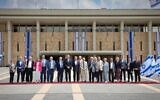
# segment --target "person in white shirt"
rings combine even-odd
[[[32,56],[30,56],[28,62],[27,60],[26,73],[26,82],[32,82],[33,78],[33,71],[34,61],[32,60]]]
[[[85,58],[84,58],[80,60],[80,64],[81,72],[81,80],[82,82],[86,82],[87,80],[87,73],[88,65],[86,61],[85,62]]]

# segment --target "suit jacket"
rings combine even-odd
[[[32,61],[31,69],[33,70],[34,65],[34,61]],[[28,68],[29,61],[27,61],[27,65],[26,68]]]
[[[72,60],[70,58],[68,63],[68,59],[65,59],[64,64],[64,68],[70,70],[72,67]]]
[[[45,58],[45,67],[48,67],[49,65],[48,59],[47,61]],[[42,64],[42,67],[44,67],[43,63],[43,59],[41,60]]]
[[[113,68],[112,68],[115,73],[115,71],[116,67],[115,69],[115,63],[113,61]],[[109,62],[109,69],[111,69],[111,62]]]
[[[49,70],[52,69],[51,66],[51,61],[48,61],[47,69]],[[55,71],[56,67],[56,63],[54,59],[53,61],[53,68]]]
[[[104,62],[103,66],[103,70],[104,72],[108,72],[109,70],[109,63],[108,62]]]
[[[121,64],[122,66],[120,59],[117,63],[117,61],[115,61],[115,69],[121,69]]]
[[[20,64],[20,60],[19,59],[16,63],[16,65],[17,69],[18,69],[22,71],[24,71],[25,67],[25,64],[23,60],[22,62],[21,60],[22,64]]]
[[[87,62],[85,61],[81,61],[80,64],[80,68],[83,70],[87,70],[88,66]]]
[[[60,67],[60,63],[59,59],[56,63],[56,67],[59,72],[61,69],[65,69],[64,68],[64,61],[62,59],[62,68]]]
[[[75,60],[71,63],[73,63],[73,71],[77,71],[75,72],[80,71],[80,64],[79,60],[77,60],[77,64],[75,64]]]

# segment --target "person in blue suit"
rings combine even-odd
[[[17,73],[17,83],[19,83],[19,78],[21,75],[21,82],[24,82],[24,78],[25,70],[25,64],[23,60],[22,61],[22,56],[20,56],[16,63]]]
[[[41,83],[44,82],[46,82],[46,71],[48,64],[48,62],[46,58],[45,60],[45,55],[42,55],[42,61],[41,59],[42,63],[42,69],[40,77],[41,81]]]

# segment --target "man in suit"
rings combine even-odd
[[[23,61],[21,56],[20,56],[16,63],[17,73],[17,83],[19,83],[19,78],[21,74],[21,82],[24,82],[24,74],[25,66],[24,61]]]
[[[92,64],[91,62],[92,72],[92,82],[94,82],[94,78],[96,77],[97,79],[96,71],[97,61],[97,57],[94,57],[93,60]]]
[[[140,82],[141,80],[140,73],[140,69],[141,63],[138,57],[136,57],[134,61],[133,64],[134,62],[133,66],[134,64],[134,68],[133,71],[134,69],[135,78],[135,82],[138,82],[136,81]]]
[[[42,63],[42,69],[40,77],[41,81],[41,83],[44,82],[46,82],[46,69],[48,65],[48,61],[45,59],[45,55],[42,55],[42,61],[41,59]]]
[[[31,56],[30,55],[28,62],[27,60],[26,73],[26,82],[32,82],[33,77],[33,73],[34,61],[33,61]]]
[[[127,62],[125,58],[122,58],[121,63],[121,77],[120,81],[122,81],[122,76],[124,80],[125,83],[126,79],[126,74],[127,66]]]
[[[74,58],[73,65],[73,78],[75,83],[75,81],[79,82],[79,78],[80,70],[80,64],[78,59],[76,55]]]
[[[109,81],[114,82],[115,72],[115,64],[112,57],[111,59],[110,57],[109,68]]]
[[[85,58],[84,58],[80,61],[81,75],[81,80],[82,82],[86,82],[87,80],[87,73],[88,65],[86,61],[85,62]]]
[[[89,82],[92,82],[92,69],[93,57],[90,57],[89,62],[88,60],[88,65],[89,77]]]
[[[134,64],[132,60],[131,62],[131,58],[128,59],[127,72],[128,78],[128,82],[130,82],[130,78],[132,83],[133,81],[133,69],[134,65],[132,64]]]
[[[51,82],[52,84],[54,76],[54,72],[56,68],[56,64],[55,59],[54,61],[52,56],[51,55],[49,62],[48,61],[47,72],[47,82]]]
[[[117,81],[120,82],[121,76],[121,62],[119,58],[120,57],[116,57],[115,66],[115,73]]]
[[[57,61],[57,65],[58,77],[57,78],[58,82],[63,82],[63,77],[64,67],[64,63],[62,57],[59,57],[59,60]]]
[[[68,83],[68,79],[69,77],[69,82],[71,82],[71,71],[72,65],[72,61],[69,54],[68,56],[67,54],[67,56],[64,62],[65,72],[66,83],[67,81]]]
[[[97,66],[97,70],[99,70],[98,73],[98,83],[100,78],[100,82],[104,81],[102,80],[103,78],[102,79],[103,66],[103,61],[102,61],[100,56],[98,57]]]

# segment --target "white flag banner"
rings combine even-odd
[[[160,55],[160,32],[157,32],[156,35],[156,46],[157,54]]]
[[[150,74],[150,70],[152,66],[151,67],[152,63],[153,59],[154,59],[152,55],[148,55],[145,60],[141,67],[141,74],[142,76],[146,76]]]
[[[157,58],[156,62],[156,66],[155,75],[153,75],[157,78],[160,78],[160,54]]]
[[[74,35],[74,50],[77,51],[85,51],[86,49],[86,32],[75,32]]]
[[[74,41],[74,50],[77,51],[79,50],[79,41],[78,43],[79,40],[78,35],[79,37],[79,33],[77,32],[75,32],[74,38],[75,36]]]

